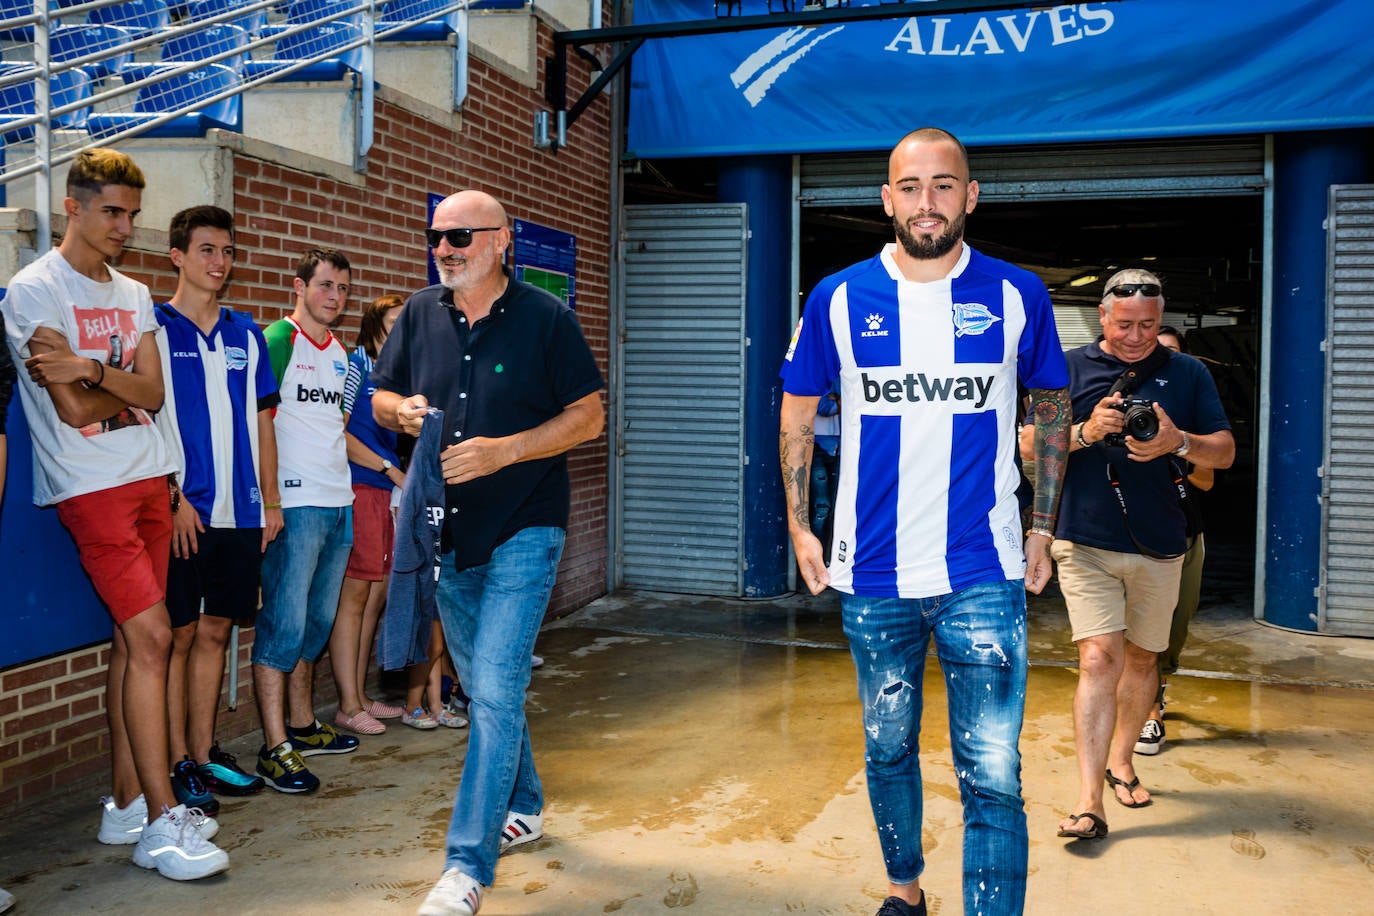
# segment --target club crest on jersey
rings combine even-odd
[[[231,346],[226,346],[224,351],[227,369],[231,371],[242,370],[246,368],[248,364],[248,356],[247,352],[244,348]]]
[[[860,333],[861,338],[885,337],[889,336],[889,331],[883,328],[884,316],[878,313],[869,313],[863,321],[869,330]]]
[[[952,318],[956,337],[961,337],[967,335],[981,335],[990,328],[993,324],[1001,319],[992,313],[985,305],[976,303],[953,303],[952,308]]]
[[[347,374],[347,369],[345,364],[338,360],[333,360],[333,367],[337,377],[344,378]]]

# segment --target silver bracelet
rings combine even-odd
[[[1075,437],[1076,441],[1080,447],[1085,449],[1090,447],[1090,443],[1086,441],[1083,435],[1083,430],[1086,425],[1086,421],[1079,425]]]

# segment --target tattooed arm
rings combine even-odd
[[[1052,571],[1049,547],[1055,529],[1067,458],[1070,448],[1071,402],[1067,389],[1031,389],[1029,415],[1034,427],[1032,435],[1036,479],[1031,532],[1027,536],[1025,551],[1027,560],[1026,586],[1033,594],[1039,594],[1048,582]],[[1048,532],[1049,537],[1036,532]]]
[[[798,564],[808,589],[813,594],[819,594],[828,584],[829,578],[820,541],[811,531],[809,515],[809,485],[814,437],[813,424],[819,398],[796,396],[784,393],[781,408],[780,441],[780,462],[788,514],[788,526]]]

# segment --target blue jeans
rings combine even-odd
[[[455,866],[485,886],[493,884],[500,836],[508,811],[530,814],[542,813],[544,802],[541,783],[535,769],[524,708],[531,672],[531,654],[551,593],[566,534],[562,528],[525,528],[496,548],[488,563],[456,572],[451,555],[444,561],[437,590],[438,608],[448,648],[469,703],[470,730],[467,751],[446,841],[446,869]]]
[[[295,507],[283,509],[284,527],[264,553],[261,570],[263,602],[256,624],[251,662],[290,673],[301,659],[313,661],[324,651],[334,624],[341,586],[353,540],[351,506],[337,507]]]
[[[843,624],[855,663],[866,737],[866,772],[871,802],[890,883],[902,885],[913,883],[925,869],[921,845],[923,798],[918,751],[926,649],[933,634],[946,685],[952,755],[964,812],[963,888],[965,914],[1019,914],[1023,910],[1028,863],[1028,836],[1020,783],[1019,735],[1023,719],[1027,665],[1025,593],[1021,580],[978,584],[951,594],[921,599],[880,598],[842,595]]]

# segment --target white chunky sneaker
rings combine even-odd
[[[199,879],[224,871],[230,866],[227,854],[207,840],[196,825],[194,816],[183,804],[171,809],[163,808],[163,814],[144,828],[133,853],[133,862],[140,867],[157,870],[162,876],[179,881]]]
[[[119,808],[112,797],[102,797],[102,817],[98,838],[99,842],[110,845],[131,845],[137,843],[147,820],[147,809],[145,796],[140,794],[124,809]],[[200,831],[203,838],[211,839],[219,832],[219,824],[214,818],[204,814],[199,808],[189,808],[192,820]]]
[[[125,808],[119,808],[113,797],[101,797],[102,809],[101,821],[97,839],[101,843],[111,845],[129,845],[137,843],[147,820],[147,807],[144,795],[140,794]]]
[[[501,834],[499,854],[503,854],[517,846],[538,840],[543,836],[543,823],[544,819],[542,814],[526,814],[509,811]]]
[[[460,871],[458,867],[451,867],[446,869],[419,909],[418,916],[474,916],[480,909],[483,891],[483,887],[474,879]]]

